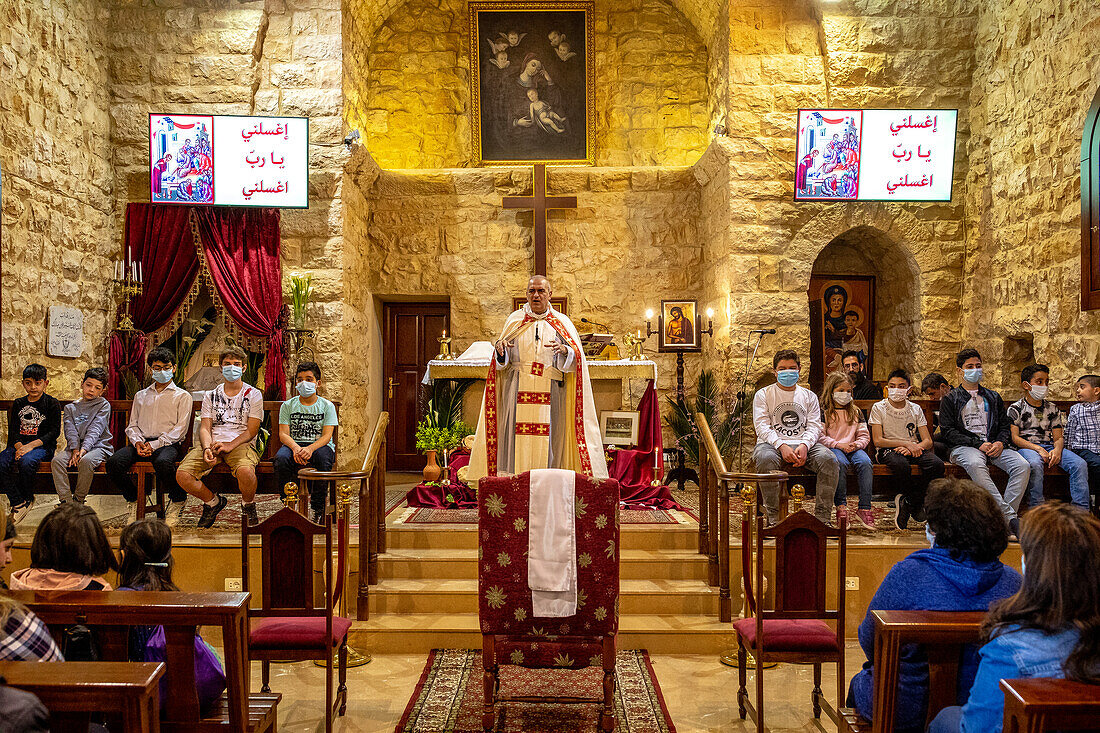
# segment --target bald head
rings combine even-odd
[[[546,312],[550,305],[550,300],[552,291],[550,282],[545,276],[537,275],[529,279],[526,295],[527,297],[527,302],[533,312],[539,314]]]

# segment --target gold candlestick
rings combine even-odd
[[[440,343],[440,353],[434,358],[437,360],[453,360],[454,356],[451,351],[451,344],[452,338],[447,336],[447,331],[444,330],[441,337],[436,340]]]
[[[116,263],[115,276],[111,281],[114,299],[118,305],[118,323],[116,327],[116,331],[131,332],[135,330],[132,316],[130,312],[130,301],[143,293],[143,281],[140,271],[132,261],[128,268],[125,262]]]

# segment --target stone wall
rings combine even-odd
[[[361,3],[354,3],[356,18],[345,23],[356,36],[347,47],[356,56],[346,64],[347,82],[357,96],[349,101],[348,121],[365,135],[368,147],[382,167],[394,169],[463,167],[471,164],[468,14],[462,0],[415,0],[398,6],[366,44],[361,36],[375,25],[358,17],[364,10]],[[712,103],[707,90],[708,53],[696,30],[678,10],[664,0],[599,0],[596,4],[594,49],[599,82],[595,85],[594,110],[598,165],[681,165],[693,163],[706,147]]]
[[[1051,396],[1072,399],[1072,380],[1084,373],[1095,372],[1100,362],[1100,313],[1080,311],[1080,146],[1085,117],[1100,80],[1100,53],[1094,41],[1100,31],[1100,6],[1088,0],[1069,0],[1061,3],[996,0],[984,3],[977,22],[976,66],[971,94],[972,133],[966,152],[971,160],[965,195],[968,212],[965,275],[968,285],[963,306],[963,339],[981,350],[991,381],[1019,390],[1019,374],[1002,374],[1001,364],[1019,366],[1014,356],[1022,344],[1033,343],[1034,358],[1051,366]]]
[[[0,344],[0,395],[9,399],[23,394],[20,384],[22,366],[35,361],[47,365],[51,392],[63,398],[75,395],[85,369],[105,363],[105,330],[114,310],[107,307],[112,260],[118,258],[117,229],[111,216],[112,192],[106,64],[106,10],[95,0],[73,0],[61,3],[6,2],[0,5],[0,161],[3,176],[2,301],[3,340]],[[73,360],[45,356],[47,308],[54,304],[79,308],[84,314],[84,353]]]

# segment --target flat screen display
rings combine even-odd
[[[308,117],[279,117],[149,114],[149,125],[151,201],[155,203],[296,208],[308,208]]]
[[[799,110],[796,155],[795,201],[951,201],[957,118],[957,110],[930,110],[838,109],[838,110]]]

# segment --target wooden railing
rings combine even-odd
[[[304,485],[306,481],[347,482],[358,482],[359,522],[360,541],[359,552],[359,572],[356,608],[356,620],[367,620],[369,616],[369,586],[378,583],[378,556],[386,551],[385,475],[386,471],[386,432],[389,421],[389,412],[380,412],[360,471],[331,471],[323,472],[310,469],[299,470],[300,496],[307,497],[308,493]],[[330,491],[329,496],[335,495],[335,491]]]

